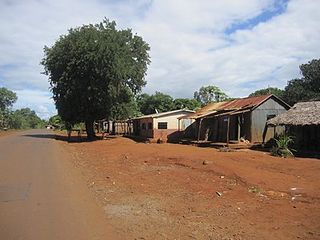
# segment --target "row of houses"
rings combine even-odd
[[[308,103],[302,103],[290,109],[290,106],[281,99],[276,96],[271,94],[262,96],[244,98],[209,104],[196,111],[192,111],[185,109],[147,115],[121,122],[122,132],[117,132],[119,133],[141,138],[148,139],[155,142],[174,142],[183,138],[200,142],[231,143],[238,143],[242,141],[249,143],[266,143],[273,138],[282,133],[291,126],[291,134],[297,135],[298,139],[310,139],[305,142],[297,141],[302,146],[310,145],[310,142],[316,142],[314,146],[318,146],[320,137],[320,107],[319,102],[313,102],[313,111],[310,116],[302,117],[303,113],[307,112],[307,107]],[[298,119],[302,122],[289,122],[293,119]],[[301,126],[309,126],[307,131],[299,126]],[[306,137],[307,132],[309,133],[310,137]],[[312,122],[306,123],[307,119]],[[293,116],[299,116],[294,118]]]

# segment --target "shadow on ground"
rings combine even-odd
[[[27,134],[22,136],[26,137],[44,139],[54,139],[59,141],[76,143],[85,142],[90,142],[98,140],[101,140],[101,137],[97,137],[97,138],[93,140],[89,140],[85,137],[87,136],[71,136],[69,139],[68,136],[61,135],[57,134]]]

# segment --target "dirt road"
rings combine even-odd
[[[320,239],[320,160],[315,158],[292,158],[285,159],[271,156],[268,152],[245,150],[230,152],[222,152],[212,148],[204,148],[175,144],[152,144],[138,143],[126,138],[109,136],[105,141],[67,143],[63,141],[58,142],[74,155],[73,164],[76,168],[81,170],[88,185],[104,209],[107,217],[113,225],[116,231],[125,235],[127,239],[180,240],[184,239],[219,240],[267,240],[271,239],[284,240],[300,239],[309,240]]]
[[[0,138],[0,239],[9,240],[21,239],[25,240],[76,239],[123,239],[118,234],[116,238],[112,233],[104,214],[98,206],[89,191],[79,172],[72,165],[68,158],[70,156],[55,140],[51,138],[50,132],[43,130],[31,130],[33,131],[21,132],[6,136]]]

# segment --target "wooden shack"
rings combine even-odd
[[[267,129],[267,120],[287,111],[291,107],[279,98],[273,95],[263,95],[265,96],[250,97],[232,100],[219,103],[215,103],[205,107],[209,111],[204,111],[201,109],[194,114],[189,115],[187,117],[196,119],[195,125],[196,124],[194,136],[198,141],[225,142],[225,143],[234,142],[247,141],[253,143],[260,143],[265,142],[284,131],[284,127],[277,127],[274,129]]]

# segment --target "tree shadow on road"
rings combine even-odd
[[[65,142],[74,143],[86,142],[90,142],[93,140],[89,140],[85,137],[77,136],[71,136],[69,139],[67,135],[54,134],[25,134],[24,137],[36,138],[43,139],[52,139]]]

